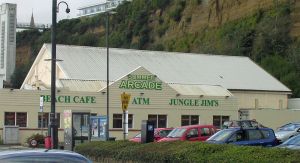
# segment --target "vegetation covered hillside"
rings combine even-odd
[[[299,14],[300,2],[292,0],[191,0],[134,0],[130,3],[125,3],[116,9],[117,14],[110,16],[110,47],[183,52],[203,53],[223,55],[245,56],[249,57],[290,88],[293,92],[293,97],[300,97],[300,65],[298,64],[300,60],[300,28],[296,18]],[[96,16],[77,19],[63,20],[57,23],[57,43],[62,44],[93,46],[105,46],[105,15],[101,14]],[[14,87],[19,87],[43,43],[51,43],[51,30],[42,32],[32,30],[17,33],[17,68],[13,76],[12,82]]]

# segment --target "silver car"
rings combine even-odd
[[[297,135],[300,134],[300,123],[291,123],[287,125],[283,125],[285,126],[279,128],[275,133],[276,138],[281,142],[283,142],[287,140],[292,137]]]
[[[80,154],[74,152],[63,150],[52,150],[42,149],[29,149],[27,150],[12,150],[4,151],[0,152],[0,162],[7,163],[92,163],[92,161]]]
[[[280,145],[276,147],[282,148],[295,149],[300,150],[300,135],[296,135],[298,136],[295,136],[289,139]]]

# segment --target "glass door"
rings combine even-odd
[[[89,141],[90,135],[90,125],[89,127],[90,121],[90,114],[88,113],[73,113],[72,119],[73,125],[72,123],[73,129],[72,127],[73,137],[73,147],[77,145],[78,144],[84,143]]]

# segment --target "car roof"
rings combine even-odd
[[[175,128],[155,128],[156,131],[167,130],[171,130]]]
[[[62,150],[50,149],[51,150],[45,149],[29,149],[27,150],[14,150],[0,151],[0,159],[1,157],[12,156],[26,156],[28,154],[59,154],[68,155],[76,157],[85,157],[77,153],[70,151],[66,150]]]
[[[274,130],[270,128],[265,128],[251,127],[244,127],[246,128],[240,127],[230,127],[232,128],[227,128],[222,130],[237,130],[235,131],[240,130],[258,130],[256,129],[263,130]]]
[[[199,127],[203,127],[216,128],[212,125],[187,125],[189,126],[185,126],[177,127],[178,128],[192,128]]]

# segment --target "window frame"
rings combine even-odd
[[[123,124],[124,122],[123,121],[124,117],[123,116],[123,112],[122,114],[116,113],[114,114],[113,115],[113,129],[122,129],[123,128]],[[133,114],[128,114],[128,129],[132,129],[134,127],[133,123],[134,125],[134,121]],[[115,120],[114,116],[116,115],[121,115],[121,123],[121,127],[115,127],[115,122],[114,124]],[[120,119],[120,118],[118,119],[119,121]]]
[[[166,114],[148,114],[148,121],[151,121],[154,122],[154,128],[167,128],[168,126],[168,118]],[[165,120],[165,124],[164,125],[166,126],[163,126],[159,125],[160,120],[159,122],[159,116],[164,116]],[[150,120],[149,117],[149,116],[153,116],[154,117],[153,120]]]
[[[19,126],[21,128],[27,128],[28,126],[28,112],[4,112],[4,123],[3,121],[4,125],[16,126]],[[13,113],[14,115],[14,124],[6,124],[7,120],[6,115],[6,113]],[[25,118],[26,118],[25,122],[25,126],[21,126],[17,124],[19,124],[18,121],[18,114],[25,114]]]
[[[37,128],[42,129],[47,129],[49,124],[50,124],[50,112],[38,112],[38,119]],[[40,122],[39,118],[42,113],[43,115],[46,114],[48,115],[47,120],[46,126],[42,127],[42,125],[40,125],[41,121]],[[61,128],[61,122],[60,124],[61,118],[61,114],[58,112],[54,113],[56,114],[55,116],[57,120],[57,127],[60,128]],[[45,123],[45,119],[43,119],[43,123]]]
[[[181,115],[181,126],[196,125],[197,125],[201,122],[200,121],[199,115]],[[193,116],[194,118],[197,117],[197,120],[198,122],[194,124],[193,122],[192,124]],[[183,124],[183,120],[188,121],[187,125],[185,125]],[[185,116],[187,117],[183,119],[183,116]]]
[[[230,116],[228,115],[213,115],[213,124],[216,128],[221,129],[223,128],[223,125],[225,121],[229,121],[230,120]],[[217,126],[215,123],[215,117],[219,117],[221,119],[218,120],[219,124]],[[227,119],[228,117],[228,120],[223,120],[226,119]]]

